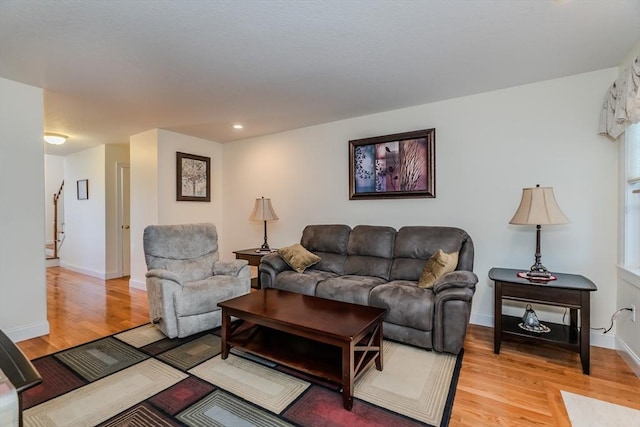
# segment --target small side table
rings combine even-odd
[[[240,259],[247,260],[250,266],[254,266],[258,267],[260,263],[262,257],[273,252],[262,251],[258,248],[253,248],[249,249],[245,249],[232,252],[236,255],[236,259]],[[251,283],[252,288],[261,289],[260,279],[259,271],[257,278],[252,278]]]
[[[596,285],[588,279],[579,275],[554,273],[558,280],[543,282],[537,282],[518,277],[517,273],[521,270],[498,268],[492,268],[489,272],[489,278],[495,282],[494,327],[494,353],[499,355],[502,339],[507,337],[533,341],[541,341],[551,343],[580,353],[583,373],[588,375],[590,371],[590,293],[597,290]],[[570,308],[570,326],[547,322],[541,322],[549,327],[552,331],[545,333],[538,333],[526,331],[518,326],[522,318],[502,314],[502,300],[519,301],[529,303],[565,307]],[[580,313],[580,323],[578,329],[578,309]]]

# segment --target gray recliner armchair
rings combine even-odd
[[[221,311],[217,303],[249,293],[250,289],[250,270],[246,260],[219,261],[217,231],[214,224],[201,224],[167,225],[154,225],[144,228],[143,245],[147,267],[146,280],[150,317],[152,322],[169,338],[184,337],[219,326],[221,322]]]

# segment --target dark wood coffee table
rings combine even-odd
[[[341,384],[343,391],[343,402],[345,409],[351,410],[353,403],[353,390],[354,378],[373,362],[378,370],[383,370],[382,325],[385,309],[352,304],[268,288],[217,304],[222,308],[222,359],[226,359],[232,346],[241,348],[248,352],[295,369]],[[231,322],[231,316],[237,317],[241,321]]]

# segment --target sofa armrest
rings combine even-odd
[[[476,274],[470,271],[460,270],[447,273],[436,280],[433,287],[434,294],[437,294],[445,290],[453,288],[468,288],[473,291],[475,290],[475,286],[478,282],[478,278]]]
[[[258,273],[260,277],[260,283],[262,288],[274,287],[275,279],[278,274],[283,271],[292,270],[290,266],[276,253],[272,253],[262,257],[258,269]]]
[[[455,271],[440,278],[436,283],[439,287],[434,286],[434,323],[432,333],[433,347],[436,351],[457,354],[463,347],[470,316],[472,299],[475,292],[475,285],[477,281],[477,275],[467,271]],[[449,276],[448,280],[445,276]]]
[[[183,287],[182,279],[174,272],[168,270],[160,269],[153,269],[148,271],[145,275],[146,278],[156,278],[162,280],[169,280],[174,282]]]
[[[213,268],[213,274],[216,275],[239,276],[238,275],[244,266],[249,265],[247,260],[234,259],[229,261],[218,261],[214,263]]]

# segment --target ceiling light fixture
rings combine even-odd
[[[60,145],[65,143],[65,142],[68,138],[68,136],[60,134],[52,133],[45,133],[44,136],[44,140],[48,143],[54,145]]]
[[[239,124],[234,124],[233,127],[235,129],[243,129],[243,125]]]

